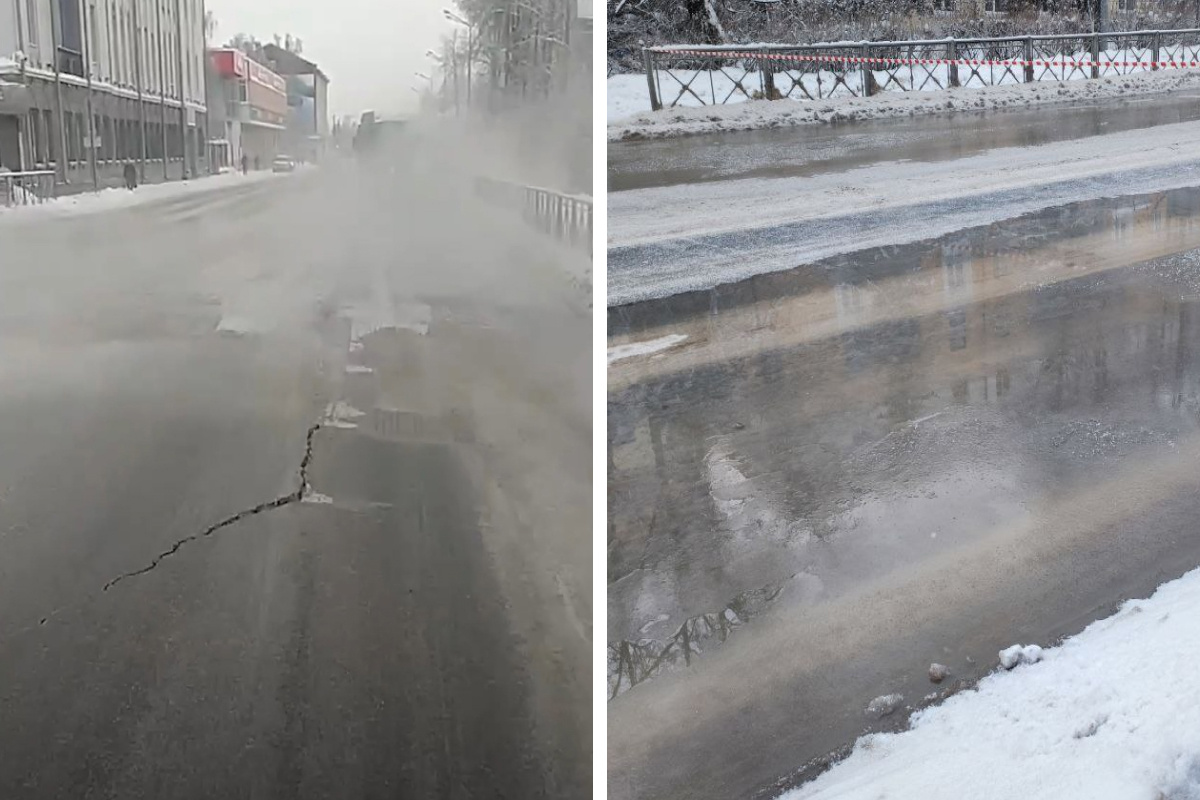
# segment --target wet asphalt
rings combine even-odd
[[[559,269],[565,254],[496,211],[476,206],[453,175],[429,181],[442,162],[431,155],[402,188],[344,166],[77,218],[0,223],[0,664],[0,796],[7,798],[92,797],[205,798],[581,797],[590,792],[590,624],[590,482],[590,374],[584,369],[591,326],[584,300]]]
[[[1046,108],[974,112],[818,126],[723,133],[608,144],[608,189],[612,192],[736,179],[798,177],[849,170],[883,161],[935,162],[957,159],[1003,147],[1025,147],[1200,119],[1200,93],[1182,92],[1174,94]]]
[[[615,360],[609,367],[608,448],[609,500],[609,783],[611,796],[623,798],[769,797],[807,778],[863,732],[901,728],[911,712],[960,690],[995,668],[997,650],[1015,642],[1049,644],[1200,564],[1195,480],[1200,450],[1200,189],[1070,204],[911,245],[870,249],[711,289],[608,309],[609,345],[659,341],[656,353]],[[903,708],[882,719],[865,713],[873,697],[902,693]],[[936,686],[926,676],[931,662],[949,665],[952,679]]]

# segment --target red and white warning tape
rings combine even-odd
[[[1129,68],[1140,67],[1145,69],[1168,68],[1200,68],[1200,60],[1137,61],[1047,60],[1043,59],[1025,60],[966,59],[924,58],[926,59],[820,54],[801,54],[673,49],[660,49],[655,52],[677,55],[697,56],[709,58],[725,58],[803,62],[808,61],[848,64],[916,65],[926,66],[951,65],[1005,67],[1035,67],[1080,69],[1093,67],[1106,68]]]

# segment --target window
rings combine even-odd
[[[1131,12],[1136,11],[1137,5],[1137,0],[1118,0],[1118,10],[1122,12]]]
[[[31,110],[28,114],[27,131],[26,135],[28,151],[35,166],[41,163],[40,152],[40,113],[36,110]]]
[[[955,9],[955,0],[932,0],[932,6],[935,13],[952,13]]]
[[[985,0],[985,9],[987,13],[998,14],[1003,14],[1007,12],[1009,3],[1008,0]]]
[[[80,138],[79,134],[80,120],[80,115],[74,112],[69,112],[65,115],[66,129],[67,157],[68,164],[79,161],[80,147]]]
[[[99,61],[98,34],[97,30],[96,9],[94,2],[86,7],[85,13],[89,15],[87,22],[89,29],[89,37],[87,57],[87,61],[90,67],[91,74],[96,74]]]
[[[47,163],[52,163],[58,161],[54,154],[61,145],[56,137],[52,112],[48,109],[42,111],[43,117],[43,128],[46,146],[45,153]]]
[[[104,23],[106,28],[106,57],[103,64],[102,79],[113,83],[116,77],[115,66],[115,47],[113,33],[114,26],[110,15],[106,15]]]
[[[39,34],[38,17],[39,10],[37,0],[26,0],[26,21],[29,41],[35,45],[38,43]]]

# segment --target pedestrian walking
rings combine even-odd
[[[123,169],[123,175],[126,188],[131,191],[137,188],[138,177],[137,170],[132,162],[126,162]]]
[[[244,175],[248,173],[248,158],[246,154],[241,155],[241,170]]]

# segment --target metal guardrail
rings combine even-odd
[[[520,208],[523,217],[529,225],[573,247],[585,250],[590,256],[592,252],[593,202],[591,198],[565,194],[542,188],[526,186],[485,178],[477,178],[475,182],[476,194],[482,198],[498,205]]]
[[[731,46],[676,45],[645,48],[642,56],[653,110],[680,105],[715,105],[752,99],[788,99],[815,100],[846,96],[869,96],[885,91],[917,91],[1055,80],[1092,79],[1161,69],[1200,66],[1200,28],[1186,29],[991,38],[831,43],[799,46],[777,45]]]
[[[0,171],[0,207],[8,207],[40,204],[54,199],[56,195],[56,173],[51,170],[41,170],[37,171],[13,172]]]

